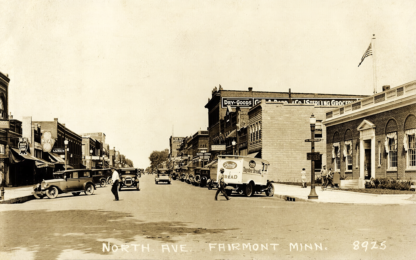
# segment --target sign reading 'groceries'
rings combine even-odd
[[[279,103],[289,103],[289,98],[244,98],[226,97],[222,97],[222,108],[229,106],[234,107],[238,107],[247,108],[252,107],[258,104],[261,100],[265,100],[266,102]],[[358,100],[353,98],[333,98],[335,99],[327,98],[292,98],[292,104],[313,104],[319,106],[343,106],[349,104]]]

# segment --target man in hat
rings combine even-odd
[[[229,198],[226,193],[224,189],[225,188],[224,175],[224,170],[222,167],[220,170],[219,182],[218,180],[219,184],[219,186],[216,193],[215,198],[216,201],[217,199],[217,197],[220,192],[222,192],[224,196],[225,196],[228,201],[229,199]]]
[[[111,190],[115,197],[115,201],[119,201],[118,190],[119,183],[120,179],[119,174],[115,169],[114,167],[111,167],[112,175],[112,179],[113,185],[112,183],[112,188]]]

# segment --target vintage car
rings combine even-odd
[[[60,171],[53,173],[53,179],[45,180],[41,183],[34,186],[34,190],[32,193],[36,199],[42,199],[45,195],[51,199],[56,198],[59,194],[71,192],[74,196],[78,196],[83,190],[86,195],[93,195],[96,188],[91,176],[91,170],[87,169],[72,169],[74,170]]]
[[[94,184],[98,185],[99,183],[100,187],[104,187],[107,185],[108,181],[108,179],[111,179],[112,174],[110,169],[108,168],[104,169],[92,169],[91,171]]]
[[[139,169],[133,168],[120,168],[115,170],[119,173],[120,179],[119,192],[123,188],[135,188],[140,191],[140,182],[139,177],[140,179],[141,175],[138,170]]]
[[[171,177],[168,171],[168,169],[162,168],[160,170],[159,168],[155,177],[155,184],[159,184],[159,182],[168,182],[166,183],[171,184]]]

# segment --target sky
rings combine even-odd
[[[9,88],[9,110],[16,120],[28,115],[37,121],[51,121],[56,118],[76,133],[102,132],[106,133],[106,142],[134,162],[135,167],[146,168],[149,164],[149,156],[152,151],[169,148],[169,137],[173,134],[180,137],[192,135],[199,130],[206,130],[208,125],[208,111],[204,107],[211,95],[212,89],[220,84],[225,90],[247,90],[250,86],[255,91],[295,92],[369,95],[373,93],[373,56],[367,57],[359,68],[359,64],[375,33],[376,68],[378,92],[384,84],[393,87],[416,80],[416,4],[415,0],[389,1],[341,1],[337,0],[319,1],[266,1],[234,1],[228,0],[206,1],[137,1],[73,0],[69,1],[39,0],[32,1],[0,0],[0,71],[8,74],[11,80]]]

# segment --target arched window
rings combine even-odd
[[[332,153],[332,157],[334,161],[334,171],[339,171],[340,169],[341,160],[340,147],[340,140],[339,133],[337,132],[335,132],[333,136],[333,142]]]
[[[345,170],[348,171],[352,171],[353,166],[352,168],[353,163],[352,158],[353,158],[352,147],[352,133],[350,129],[347,129],[344,135],[344,155],[346,164],[345,165]]]
[[[397,124],[395,120],[391,119],[387,123],[386,127],[386,131],[385,146],[386,152],[388,155],[388,169],[394,170],[397,169]]]
[[[414,115],[409,115],[406,119],[404,127],[405,132],[404,137],[403,143],[405,152],[406,152],[406,169],[411,170],[416,169],[416,116]]]
[[[4,105],[5,107],[4,103],[3,98],[0,98],[0,119],[5,119],[5,110]]]
[[[258,125],[256,122],[255,129],[255,139],[258,140]]]

